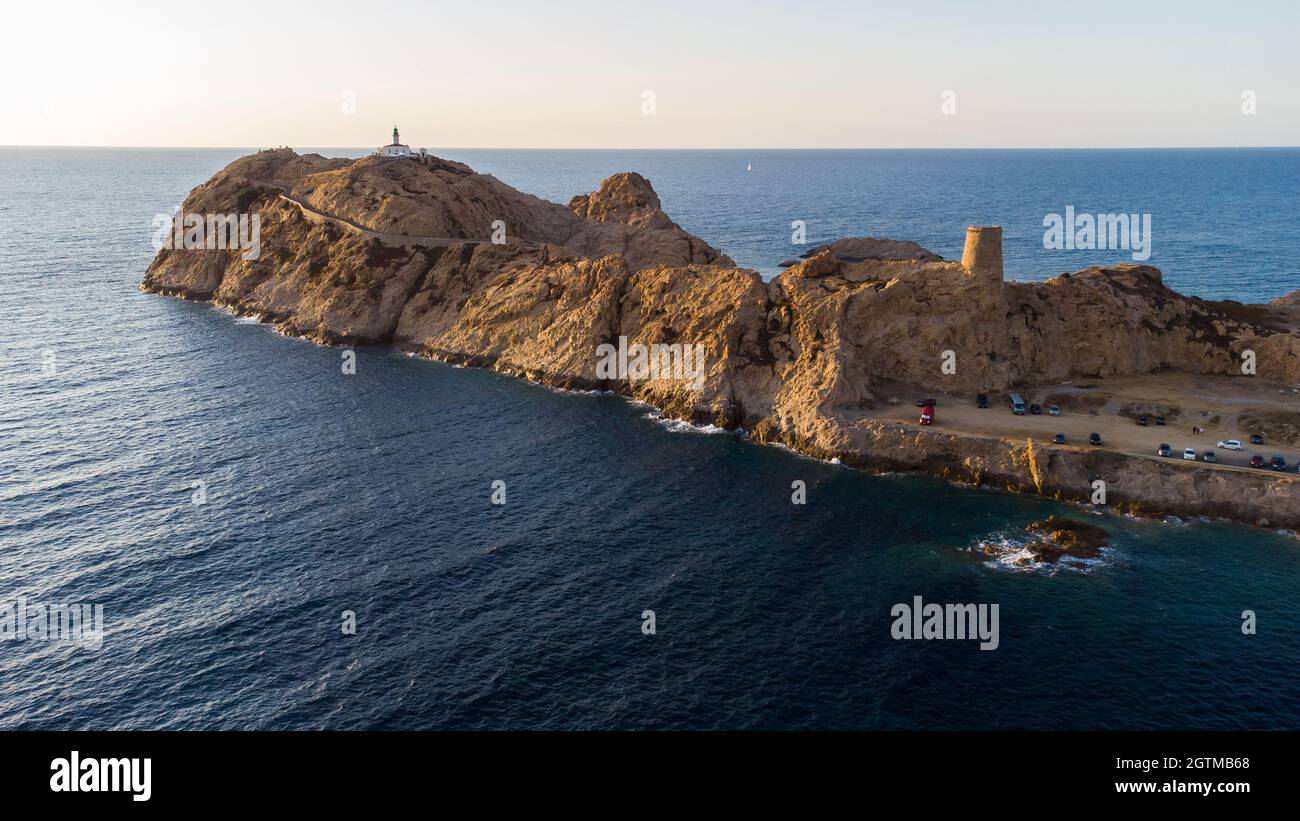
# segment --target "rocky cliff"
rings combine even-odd
[[[1087,498],[1091,477],[1112,476],[1112,499],[1133,509],[1228,516],[1300,526],[1295,480],[1223,471],[1211,474],[1103,451],[1043,450],[1028,442],[918,430],[874,418],[872,412],[900,385],[967,393],[1084,378],[1178,370],[1202,373],[1240,374],[1243,351],[1252,351],[1259,377],[1300,384],[1300,343],[1293,306],[1206,302],[1166,288],[1157,269],[1139,265],[1093,268],[1035,283],[1002,282],[1000,230],[972,229],[963,263],[947,261],[913,243],[865,238],[834,242],[767,283],[669,220],[649,182],[635,173],[618,174],[564,206],[534,198],[463,165],[434,158],[333,160],[281,150],[239,159],[189,195],[182,209],[190,213],[258,212],[261,219],[261,254],[249,261],[235,251],[162,249],[141,284],[147,291],[205,299],[276,322],[286,332],[323,342],[388,343],[438,359],[484,367],[563,387],[609,388],[652,403],[673,417],[747,429],[757,438],[867,466],[913,469],[1063,498]],[[705,369],[700,388],[672,378],[611,378],[598,372],[597,347],[624,338],[637,342],[703,346]]]

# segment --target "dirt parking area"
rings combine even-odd
[[[1294,430],[1300,430],[1300,387],[1268,382],[1251,377],[1212,377],[1170,373],[1041,386],[1019,391],[1027,403],[1041,403],[1043,415],[1014,415],[1004,394],[989,393],[989,408],[976,408],[975,396],[938,394],[920,389],[914,395],[898,393],[899,403],[873,410],[870,415],[917,424],[919,411],[913,404],[924,395],[938,399],[933,429],[1016,438],[1031,438],[1049,447],[1087,448],[1090,433],[1100,433],[1104,448],[1156,459],[1159,445],[1166,442],[1173,452],[1168,460],[1184,464],[1189,469],[1251,470],[1248,459],[1259,453],[1268,463],[1276,454],[1286,459],[1289,473],[1296,473],[1300,463],[1300,447]],[[1244,449],[1236,452],[1217,447],[1217,441],[1230,439],[1241,440]],[[1264,445],[1250,445],[1251,433],[1266,433]],[[1183,459],[1184,448],[1194,448],[1198,456],[1196,463]],[[1213,450],[1218,460],[1214,465],[1201,461],[1206,450]],[[1048,416],[1048,405],[1054,402],[1062,407],[1061,416]],[[1141,411],[1150,413],[1147,426],[1138,425],[1135,418]],[[1065,434],[1065,446],[1051,444],[1055,433]],[[1166,425],[1157,426],[1153,416],[1164,411]]]

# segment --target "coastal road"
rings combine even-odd
[[[1061,416],[1033,415],[1016,416],[1004,405],[994,402],[986,409],[977,408],[971,398],[940,396],[932,429],[1018,439],[1031,438],[1045,447],[1089,448],[1089,435],[1095,431],[1101,435],[1104,448],[1133,456],[1177,463],[1189,469],[1228,470],[1270,473],[1277,476],[1297,476],[1300,452],[1295,446],[1249,445],[1249,435],[1220,429],[1192,435],[1191,424],[1181,422],[1164,426],[1139,426],[1133,419],[1113,414],[1092,414],[1063,410]],[[918,410],[909,404],[889,408],[879,415],[918,427]],[[1266,466],[1274,455],[1281,455],[1289,465],[1285,473],[1272,471]],[[1243,442],[1243,451],[1230,451],[1217,447],[1217,441],[1235,438]],[[1256,452],[1265,458],[1266,468],[1250,468],[1248,461]],[[1199,458],[1195,462],[1183,459],[1183,450],[1190,447],[1196,450]],[[1172,452],[1170,457],[1158,457],[1157,450],[1161,443],[1169,444]],[[1203,462],[1203,453],[1213,449],[1218,460],[1214,463]],[[1056,433],[1064,433],[1066,445],[1054,445],[1052,439]]]

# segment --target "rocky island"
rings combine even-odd
[[[769,282],[678,226],[665,214],[649,181],[634,173],[617,174],[565,206],[535,198],[459,163],[428,157],[330,159],[281,149],[238,159],[188,195],[182,210],[191,214],[258,213],[261,250],[253,259],[229,249],[160,249],[141,285],[146,291],[214,302],[277,324],[283,332],[328,344],[387,344],[437,360],[488,368],[561,388],[608,389],[654,404],[668,417],[746,430],[753,439],[865,468],[915,471],[1059,499],[1095,503],[1100,480],[1107,507],[1140,514],[1226,517],[1267,526],[1300,527],[1300,476],[1241,465],[1162,458],[1133,425],[1142,407],[1185,430],[1198,429],[1195,451],[1260,428],[1282,445],[1300,442],[1300,310],[1295,295],[1263,306],[1201,300],[1166,288],[1160,270],[1143,264],[1096,267],[1034,283],[1004,281],[1000,228],[971,227],[961,262],[948,261],[912,242],[850,237],[816,249]],[[624,339],[644,344],[703,346],[704,378],[695,384],[668,378],[610,378],[598,371],[597,348]],[[1059,406],[1063,417],[1013,416],[996,402],[1009,390]],[[915,396],[942,396],[933,424],[920,426],[910,407]],[[993,396],[993,408],[975,409],[976,392]],[[1088,431],[1104,431],[1105,445],[1089,446]],[[1069,430],[1067,444],[1052,443],[1054,433]]]

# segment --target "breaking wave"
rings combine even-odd
[[[654,420],[671,432],[678,433],[719,434],[731,434],[728,429],[709,424],[701,425],[695,425],[681,420],[666,418],[656,411],[645,414],[643,418]]]
[[[1037,540],[1028,534],[1023,532],[1012,535],[1002,532],[998,532],[978,540],[965,550],[984,556],[986,566],[996,569],[1024,573],[1038,573],[1052,575],[1062,572],[1092,572],[1112,564],[1116,549],[1112,546],[1101,547],[1099,558],[1085,558],[1065,555],[1054,561],[1045,561],[1036,557],[1029,547]]]

